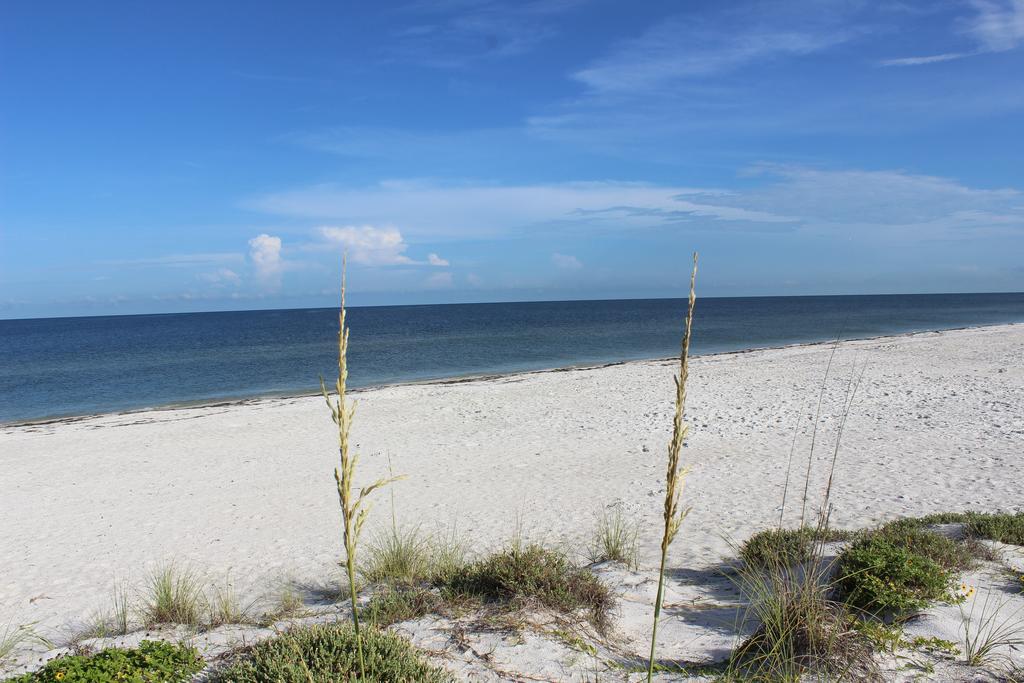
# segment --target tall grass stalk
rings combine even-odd
[[[356,585],[356,554],[358,539],[369,511],[369,504],[365,501],[373,491],[400,478],[393,476],[380,479],[354,493],[354,478],[359,455],[350,454],[349,439],[351,425],[355,410],[355,402],[349,404],[346,399],[347,379],[347,355],[349,332],[346,322],[345,293],[346,288],[345,277],[346,263],[343,259],[338,341],[338,376],[335,384],[336,396],[333,401],[321,376],[321,390],[338,430],[339,452],[339,464],[334,473],[343,521],[343,540],[352,609],[352,616],[361,674],[365,679],[365,665],[357,606]]]
[[[686,397],[686,384],[688,377],[688,358],[695,301],[695,285],[698,257],[696,251],[693,256],[688,305],[684,333],[681,341],[679,374],[675,377],[676,399],[672,437],[668,447],[668,458],[666,474],[666,489],[663,518],[664,522],[657,594],[655,603],[647,681],[651,681],[654,669],[657,631],[663,599],[665,569],[668,550],[689,510],[679,508],[688,468],[680,467],[680,451],[690,428],[683,420]]]

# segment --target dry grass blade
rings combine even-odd
[[[663,598],[665,566],[668,550],[689,510],[680,508],[679,505],[684,487],[687,469],[680,467],[680,452],[687,435],[689,427],[683,420],[686,398],[686,384],[688,377],[688,358],[695,301],[695,285],[698,257],[695,251],[693,258],[687,313],[684,333],[681,341],[679,374],[675,378],[676,399],[672,435],[668,448],[668,459],[666,473],[666,490],[663,515],[664,525],[662,538],[658,588],[656,597],[647,680],[651,681],[654,668],[657,630]]]
[[[346,322],[345,293],[346,288],[345,275],[346,264],[343,260],[338,340],[338,376],[335,384],[336,396],[333,401],[321,377],[321,389],[338,430],[339,452],[339,466],[335,468],[334,474],[343,520],[343,540],[348,577],[354,629],[361,672],[365,675],[365,667],[357,606],[355,573],[356,569],[356,553],[358,540],[369,511],[368,496],[375,490],[401,478],[397,477],[382,478],[359,490],[358,494],[354,494],[354,480],[358,457],[350,454],[349,438],[351,426],[355,411],[355,402],[349,405],[346,399],[348,370],[347,359],[349,332]]]

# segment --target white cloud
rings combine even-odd
[[[347,250],[349,259],[355,263],[374,266],[399,265],[412,265],[416,262],[404,254],[408,247],[400,231],[392,226],[376,227],[372,225],[353,226],[340,227],[327,226],[319,228],[320,234],[329,241],[341,245]]]
[[[435,253],[428,254],[426,261],[417,261],[405,255],[408,245],[400,231],[395,227],[388,225],[380,226],[368,225],[350,225],[342,227],[326,226],[318,228],[319,235],[330,243],[339,245],[345,249],[353,263],[372,266],[415,265],[450,266],[449,262]]]
[[[1016,48],[1024,39],[1024,0],[972,0],[971,4],[978,14],[968,22],[966,31],[977,40],[985,50],[992,52],[1008,51]]]
[[[280,280],[284,265],[281,255],[281,238],[263,233],[249,240],[250,256],[258,278],[268,288],[275,289],[280,286]]]
[[[562,254],[557,252],[552,254],[551,258],[553,263],[557,268],[565,270],[578,270],[583,268],[583,265],[575,256]]]

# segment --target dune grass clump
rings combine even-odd
[[[939,534],[922,529],[904,526],[889,526],[863,535],[842,552],[838,558],[837,585],[839,596],[846,603],[860,610],[872,613],[900,613],[925,607],[935,601],[956,601],[954,590],[957,572],[970,566],[973,561],[973,554],[969,548]]]
[[[202,580],[193,570],[170,563],[158,568],[151,573],[146,582],[140,610],[143,621],[146,625],[167,624],[182,624],[192,626],[200,625],[206,604]]]
[[[372,683],[448,683],[454,681],[453,677],[443,670],[430,664],[410,643],[399,636],[367,627],[357,635],[353,627],[339,624],[295,629],[246,649],[229,665],[212,673],[210,683],[340,683],[347,682]]]
[[[830,588],[824,574],[828,569],[819,565],[795,569],[775,564],[769,571],[749,566],[741,570],[740,583],[750,602],[747,618],[757,621],[757,629],[735,649],[727,665],[727,680],[777,681],[820,680],[875,680],[877,676],[869,640],[854,626],[855,622],[844,605],[829,599]]]
[[[591,624],[600,631],[604,631],[609,622],[613,599],[608,589],[587,569],[574,565],[564,553],[533,544],[512,547],[467,565],[441,584],[440,588],[451,598],[471,598],[518,607],[536,604],[570,615],[585,613]]]
[[[598,518],[593,537],[587,549],[587,558],[592,563],[611,561],[618,562],[634,569],[638,567],[639,559],[638,539],[639,533],[639,524],[624,517],[622,509],[617,507],[611,512],[604,510]]]
[[[95,654],[65,656],[51,660],[40,670],[12,679],[8,683],[180,683],[187,681],[204,668],[205,664],[195,648],[158,641],[142,641],[136,649],[108,648]]]
[[[402,529],[393,524],[391,528],[376,535],[366,548],[365,559],[359,570],[360,576],[368,583],[383,583],[394,586],[409,586],[426,583],[442,583],[460,570],[466,563],[467,550],[464,543],[453,533],[449,536],[423,534],[418,527]]]
[[[664,579],[668,550],[689,510],[679,506],[688,469],[680,466],[680,452],[689,430],[689,425],[683,422],[686,398],[686,384],[688,377],[688,359],[695,302],[695,281],[698,257],[695,251],[693,257],[687,313],[680,347],[679,374],[674,377],[676,394],[672,436],[668,448],[666,475],[666,490],[664,504],[659,578],[654,611],[647,679],[649,683],[654,673],[657,630],[664,592]]]

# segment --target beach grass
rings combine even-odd
[[[598,517],[592,537],[587,549],[587,559],[592,563],[609,561],[618,562],[632,569],[637,569],[639,564],[639,548],[638,541],[640,528],[638,523],[627,518],[620,507],[616,506],[611,512],[605,508]]]
[[[169,624],[180,624],[198,627],[202,622],[203,613],[206,605],[203,580],[192,568],[171,562],[158,567],[150,573],[143,588],[142,600],[139,609],[141,618],[146,625]]]

